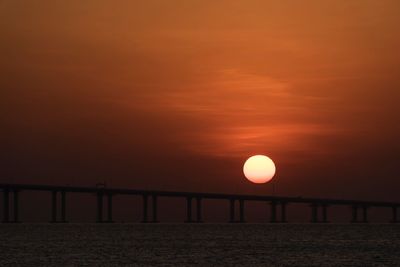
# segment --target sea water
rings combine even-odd
[[[400,225],[390,224],[1,224],[0,229],[0,266],[400,266]]]

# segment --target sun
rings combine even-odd
[[[243,167],[243,171],[246,178],[250,181],[254,183],[258,183],[259,184],[269,182],[273,177],[275,175],[276,169],[274,162],[268,157],[264,155],[255,155],[247,159]]]

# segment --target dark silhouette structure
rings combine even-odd
[[[311,211],[311,223],[328,223],[328,207],[335,205],[344,205],[352,207],[352,223],[368,223],[368,208],[374,207],[387,208],[392,210],[392,218],[391,222],[395,223],[399,222],[397,216],[397,211],[400,206],[400,203],[390,202],[366,201],[335,199],[328,199],[293,197],[230,194],[208,193],[182,192],[143,190],[98,187],[84,187],[62,186],[19,184],[0,184],[0,189],[3,193],[3,223],[19,222],[19,196],[22,191],[42,191],[50,193],[52,206],[51,211],[51,222],[56,223],[66,223],[66,197],[68,192],[92,194],[97,197],[97,223],[109,223],[113,222],[112,212],[113,202],[113,197],[117,195],[137,195],[142,196],[143,202],[143,223],[154,223],[158,222],[157,215],[157,202],[160,197],[177,197],[186,199],[187,207],[187,217],[185,222],[192,223],[198,223],[202,222],[202,199],[216,199],[229,201],[230,205],[230,223],[245,223],[245,201],[260,201],[270,204],[270,223],[283,223],[287,222],[286,215],[286,206],[291,203],[302,203],[310,205]],[[103,216],[104,209],[103,205],[105,196],[107,199],[107,218]],[[10,218],[10,196],[13,200],[13,218]],[[192,204],[194,200],[196,204],[196,217],[193,219]],[[61,207],[60,216],[58,216],[57,201],[60,197],[61,201]],[[239,217],[235,216],[235,210],[236,202],[239,202]],[[149,198],[151,199],[151,219],[148,215]]]

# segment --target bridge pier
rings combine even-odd
[[[245,222],[244,207],[244,199],[239,199],[239,220],[236,220],[235,215],[235,203],[237,199],[232,199],[234,198],[230,199],[229,198],[230,206],[230,218],[229,222],[232,223],[243,223]]]
[[[270,223],[286,223],[287,221],[286,210],[287,202],[282,201],[280,202],[273,201],[271,202],[270,203]],[[281,217],[279,221],[278,222],[277,211],[277,207],[279,203],[281,207],[280,213]]]
[[[152,219],[152,223],[158,223],[159,221],[158,222],[157,209],[157,195],[152,195],[152,208],[153,212],[152,217],[153,215]]]
[[[322,204],[322,223],[326,223],[330,222],[328,220],[327,208],[328,210],[328,205],[324,204]]]
[[[150,197],[146,194],[142,195],[142,206],[143,204],[142,211],[142,223],[158,223],[157,210],[157,195],[151,195],[152,212],[152,216],[151,221],[149,221],[148,216],[148,197]]]
[[[188,196],[187,198],[186,196],[187,208],[187,218],[185,222],[186,223],[201,223],[202,221],[202,202],[201,204],[202,198],[200,197],[196,197],[196,220],[193,219],[192,204],[193,197],[192,196]]]
[[[279,222],[284,223],[288,222],[287,221],[286,212],[286,207],[287,203],[285,202],[281,202],[281,221]]]
[[[67,222],[66,217],[66,193],[65,191],[61,191],[61,221],[62,223],[66,223]]]
[[[352,218],[351,222],[353,223],[357,223],[359,222],[358,219],[358,206],[354,205],[353,207],[352,205]]]
[[[367,210],[368,212],[368,206],[363,205],[362,207],[356,206],[358,205],[353,205],[352,208],[352,223],[368,223],[368,215]],[[360,221],[358,217],[358,209],[361,208],[362,208],[362,220]]]
[[[231,223],[235,223],[236,222],[235,219],[235,202],[236,200],[235,199],[231,199],[229,200],[230,206],[230,218],[229,222]]]
[[[314,203],[310,205],[311,209],[311,220],[309,220],[313,223],[328,223],[328,218],[327,211],[328,205],[326,204],[322,204]],[[319,213],[319,211],[318,213],[320,206],[322,209],[322,215],[321,213],[322,218],[320,218]]]
[[[318,204],[314,203],[310,205],[311,209],[311,222],[313,223],[317,223],[319,222],[318,217]]]
[[[50,222],[53,223],[65,223],[67,222],[66,217],[66,193],[65,191],[61,191],[61,220],[58,220],[58,205],[57,201],[58,195],[58,191],[54,190],[52,191],[51,192],[51,218]]]
[[[96,222],[99,223],[112,223],[113,221],[112,210],[113,206],[112,202],[113,194],[111,193],[107,193],[107,220],[104,220],[104,213],[103,215],[104,209],[104,192],[98,192],[97,195],[97,218]]]
[[[363,218],[362,222],[364,223],[368,223],[368,215],[367,210],[368,212],[368,207],[366,206],[364,206],[362,207],[363,211]]]
[[[187,204],[187,218],[185,222],[187,223],[191,223],[193,222],[192,219],[192,197],[190,196],[186,198]]]
[[[16,223],[19,222],[19,192],[18,190],[14,190],[13,192],[14,200],[13,202],[14,206],[14,221],[12,222]]]
[[[107,209],[108,207],[107,218],[107,223],[113,223],[113,195],[112,193],[108,193],[108,202]]]
[[[56,223],[57,221],[57,191],[52,191],[52,206],[51,221],[49,222],[53,223]]]
[[[147,223],[148,221],[148,195],[142,195],[142,199],[143,201],[142,200],[143,209],[142,207],[143,212],[142,223]]]
[[[10,222],[9,217],[9,189],[7,188],[6,187],[3,191],[3,223],[8,223]]]
[[[202,201],[201,197],[197,197],[196,199],[197,207],[196,211],[197,213],[196,220],[197,218],[197,223],[201,223],[203,222],[202,219]]]
[[[10,190],[9,188],[5,188],[4,190],[3,188],[3,218],[2,222],[5,223],[15,223],[19,222],[19,190],[15,189]],[[12,210],[10,210],[10,192],[12,193],[13,197],[13,206]],[[11,221],[10,215],[10,211],[14,211],[13,212],[13,218]]]
[[[398,222],[397,211],[397,206],[392,206],[392,218],[391,222],[394,223],[398,223],[399,221]]]
[[[97,223],[103,223],[103,194],[102,192],[98,192],[97,195]]]
[[[239,216],[240,214],[239,219],[240,219],[239,221],[240,223],[244,223],[245,222],[244,209],[244,201],[245,200],[241,199],[239,201],[239,210],[240,212]]]
[[[271,223],[275,223],[277,222],[277,218],[276,213],[277,215],[276,207],[277,205],[275,201],[274,201],[270,203],[270,212],[271,210],[270,221]]]

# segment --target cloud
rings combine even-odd
[[[203,121],[204,128],[186,128],[179,136],[184,148],[193,152],[211,156],[240,157],[257,152],[311,150],[315,152],[322,152],[312,146],[311,139],[317,135],[330,135],[339,131],[328,124],[310,120],[309,115],[314,107],[322,105],[330,100],[325,98],[293,93],[291,84],[274,79],[268,76],[263,76],[246,72],[238,69],[225,69],[215,73],[211,78],[194,85],[183,85],[171,90],[154,95],[151,102],[163,107],[178,116],[183,116],[189,125],[193,125],[190,121]]]

